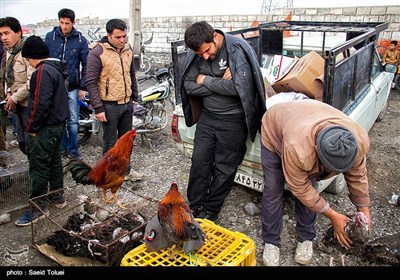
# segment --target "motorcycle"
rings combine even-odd
[[[174,108],[175,105],[174,96],[171,92],[173,85],[171,71],[170,67],[163,67],[159,69],[152,75],[147,74],[137,78],[138,83],[142,85],[147,81],[152,81],[157,82],[138,93],[138,104],[134,104],[132,127],[136,129],[138,134],[142,135],[159,131],[165,128],[168,123],[167,108],[167,104],[169,101]],[[101,123],[96,119],[94,110],[90,105],[90,100],[87,94],[83,100],[79,100],[80,111],[79,116],[78,139],[78,144],[82,146],[88,142],[93,134],[95,134],[102,144],[103,133]]]
[[[173,86],[173,83],[170,68],[164,67],[157,70],[154,75],[146,75],[137,79],[140,85],[146,81],[152,80],[156,81],[156,84],[149,87],[139,93],[138,98],[138,104],[134,104],[133,123],[133,128],[137,129],[137,134],[145,134],[159,131],[165,128],[168,124],[168,116],[167,111],[168,101],[173,107],[175,106],[174,95],[170,93]]]

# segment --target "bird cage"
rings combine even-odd
[[[79,184],[74,186],[51,192],[45,195],[31,199],[30,204],[31,209],[38,209],[44,214],[44,218],[31,225],[32,229],[32,244],[42,253],[62,266],[118,266],[125,254],[142,243],[145,226],[149,218],[154,215],[156,208],[154,201],[137,195],[123,185],[118,192],[121,203],[129,203],[124,210],[113,204],[104,205],[101,195],[96,195],[98,191],[95,186],[83,186]],[[45,201],[58,192],[62,192],[68,204],[65,208],[59,209],[48,205],[48,212],[40,206]]]
[[[28,162],[22,162],[19,164],[15,164],[14,166],[6,167],[0,167],[0,213],[8,212],[20,209],[28,206],[28,202],[32,189],[31,181],[29,175],[29,167]]]

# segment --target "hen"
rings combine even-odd
[[[119,138],[113,147],[108,150],[97,162],[93,168],[82,160],[74,159],[71,160],[65,165],[64,176],[69,170],[75,182],[85,185],[91,184],[96,186],[102,190],[103,194],[104,203],[107,204],[113,200],[107,200],[107,190],[110,190],[115,203],[121,208],[124,208],[124,205],[120,205],[116,192],[121,186],[123,182],[129,166],[131,153],[133,148],[133,142],[136,136],[136,130],[132,129]]]
[[[150,220],[146,227],[144,241],[148,251],[157,251],[164,248],[172,247],[172,250],[176,244],[181,247],[186,254],[197,250],[203,246],[206,236],[199,224],[194,218],[192,212],[179,191],[176,183],[172,183],[170,189],[159,203],[158,207],[157,216]]]
[[[332,265],[334,259],[331,255],[335,252],[338,252],[340,254],[341,260],[343,266],[345,265],[344,260],[344,256],[347,254],[353,253],[354,251],[367,242],[370,233],[368,225],[369,221],[368,217],[362,212],[357,212],[354,217],[348,223],[345,228],[345,232],[352,241],[353,242],[352,247],[348,250],[342,248],[338,242],[334,237],[334,230],[333,226],[330,226],[323,237],[318,243],[318,248],[321,250],[330,254],[330,265]]]

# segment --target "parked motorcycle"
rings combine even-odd
[[[93,133],[97,134],[101,140],[102,136],[102,130],[100,122],[96,118],[94,113],[94,109],[90,105],[90,99],[88,93],[83,100],[79,100],[79,109],[80,107],[79,115],[78,138],[78,145],[84,146],[90,139]]]
[[[146,75],[137,79],[140,84],[146,82],[144,81],[153,80],[157,82],[157,83],[140,92],[138,98],[138,104],[134,104],[133,123],[133,127],[137,129],[137,134],[143,134],[156,132],[165,128],[168,124],[169,118],[168,120],[167,108],[168,102],[174,107],[175,105],[174,96],[171,92],[173,85],[170,69],[164,66],[163,68],[158,69],[154,75]]]
[[[140,92],[139,91],[138,104],[134,104],[134,109],[132,127],[136,129],[138,134],[146,135],[145,134],[159,131],[165,128],[168,124],[167,107],[168,102],[175,107],[174,94],[170,94],[173,87],[173,85],[170,67],[163,67],[159,69],[152,75],[147,74],[138,78],[138,83],[143,85],[147,81],[153,81],[156,83]],[[80,111],[79,116],[78,139],[78,144],[82,146],[88,142],[93,134],[96,135],[102,145],[103,132],[101,123],[96,119],[94,110],[90,105],[90,100],[88,94],[84,100],[79,100]]]

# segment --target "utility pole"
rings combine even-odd
[[[139,57],[140,52],[141,30],[141,0],[130,0],[130,4],[129,9],[130,7],[129,18],[129,26],[130,26],[128,34],[129,38],[129,42],[133,48],[134,53],[135,55],[135,59]]]
[[[285,1],[286,3],[287,4],[283,4],[280,2],[284,2],[284,1],[276,0],[263,0],[263,4],[262,5],[260,14],[268,14],[275,8],[283,7],[284,8],[289,8],[293,7],[293,0],[289,0]]]

